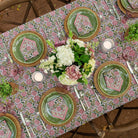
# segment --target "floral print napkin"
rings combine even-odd
[[[88,17],[80,14],[78,13],[75,19],[74,24],[77,30],[80,35],[84,35],[88,33],[93,30],[92,24],[91,23]]]
[[[39,53],[37,49],[37,46],[35,41],[25,38],[24,38],[21,44],[20,50],[25,60],[28,60],[38,55]]]
[[[61,96],[56,98],[55,99],[50,101],[49,103],[48,101],[48,107],[53,117],[58,118],[62,120],[64,120],[66,116],[68,109],[68,108],[62,97]]]
[[[138,7],[138,0],[128,0],[129,3],[133,9],[137,9]]]
[[[11,136],[11,132],[5,120],[1,122],[0,125],[0,138],[10,138]]]
[[[112,69],[106,73],[104,73],[104,76],[107,88],[115,90],[120,92],[123,82],[123,80],[118,70],[119,69],[114,68],[116,69]]]

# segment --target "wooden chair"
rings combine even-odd
[[[35,17],[39,17],[39,15],[38,11],[34,2],[36,1],[34,0],[4,0],[0,2],[0,13],[8,9],[17,4],[28,3],[28,5],[25,12],[24,17],[22,17],[22,22],[21,23],[14,21],[12,21],[0,20],[0,23],[6,24],[19,25],[20,25],[26,22],[27,20],[28,15],[31,8],[31,6],[35,15]],[[8,13],[8,10],[6,13],[9,17],[10,13]],[[1,30],[1,32],[5,32],[3,31]]]
[[[119,118],[121,114],[122,111],[127,110],[138,110],[138,107],[127,107],[124,105],[114,110],[118,110],[117,113],[114,118],[110,119],[112,118],[107,114],[105,114],[104,113],[103,118],[105,118],[107,126],[106,124],[103,128],[104,129],[99,129],[93,121],[87,122],[91,125],[92,129],[96,132],[95,133],[91,133],[79,132],[79,130],[81,126],[76,128],[76,129],[69,132],[70,133],[71,133],[73,134],[69,137],[71,138],[75,138],[75,137],[77,133],[77,137],[79,135],[91,137],[98,137],[103,138],[107,135],[105,134],[112,133],[120,133],[132,130],[133,129],[138,128],[138,118],[134,119],[134,120],[124,124],[118,125],[116,125],[119,120]],[[138,102],[138,99],[136,99],[137,100]],[[111,121],[112,120],[114,121]]]

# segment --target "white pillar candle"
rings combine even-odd
[[[41,82],[43,79],[43,74],[40,72],[37,71],[33,73],[32,76],[32,80],[35,82]]]
[[[108,52],[114,45],[114,41],[111,39],[105,39],[102,45],[102,51],[104,52]]]

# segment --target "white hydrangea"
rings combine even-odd
[[[78,39],[72,39],[72,43],[73,42],[77,43],[80,47],[85,47],[85,43],[82,41]],[[70,43],[71,39],[68,39],[67,42],[68,45],[70,45]]]
[[[70,66],[74,61],[74,54],[72,50],[69,46],[61,46],[57,48],[57,54],[56,55],[58,59],[58,64],[61,65]]]

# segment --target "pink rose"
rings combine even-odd
[[[74,65],[71,66],[66,68],[66,73],[69,77],[71,79],[77,80],[82,77],[81,73],[79,71],[78,67]]]

